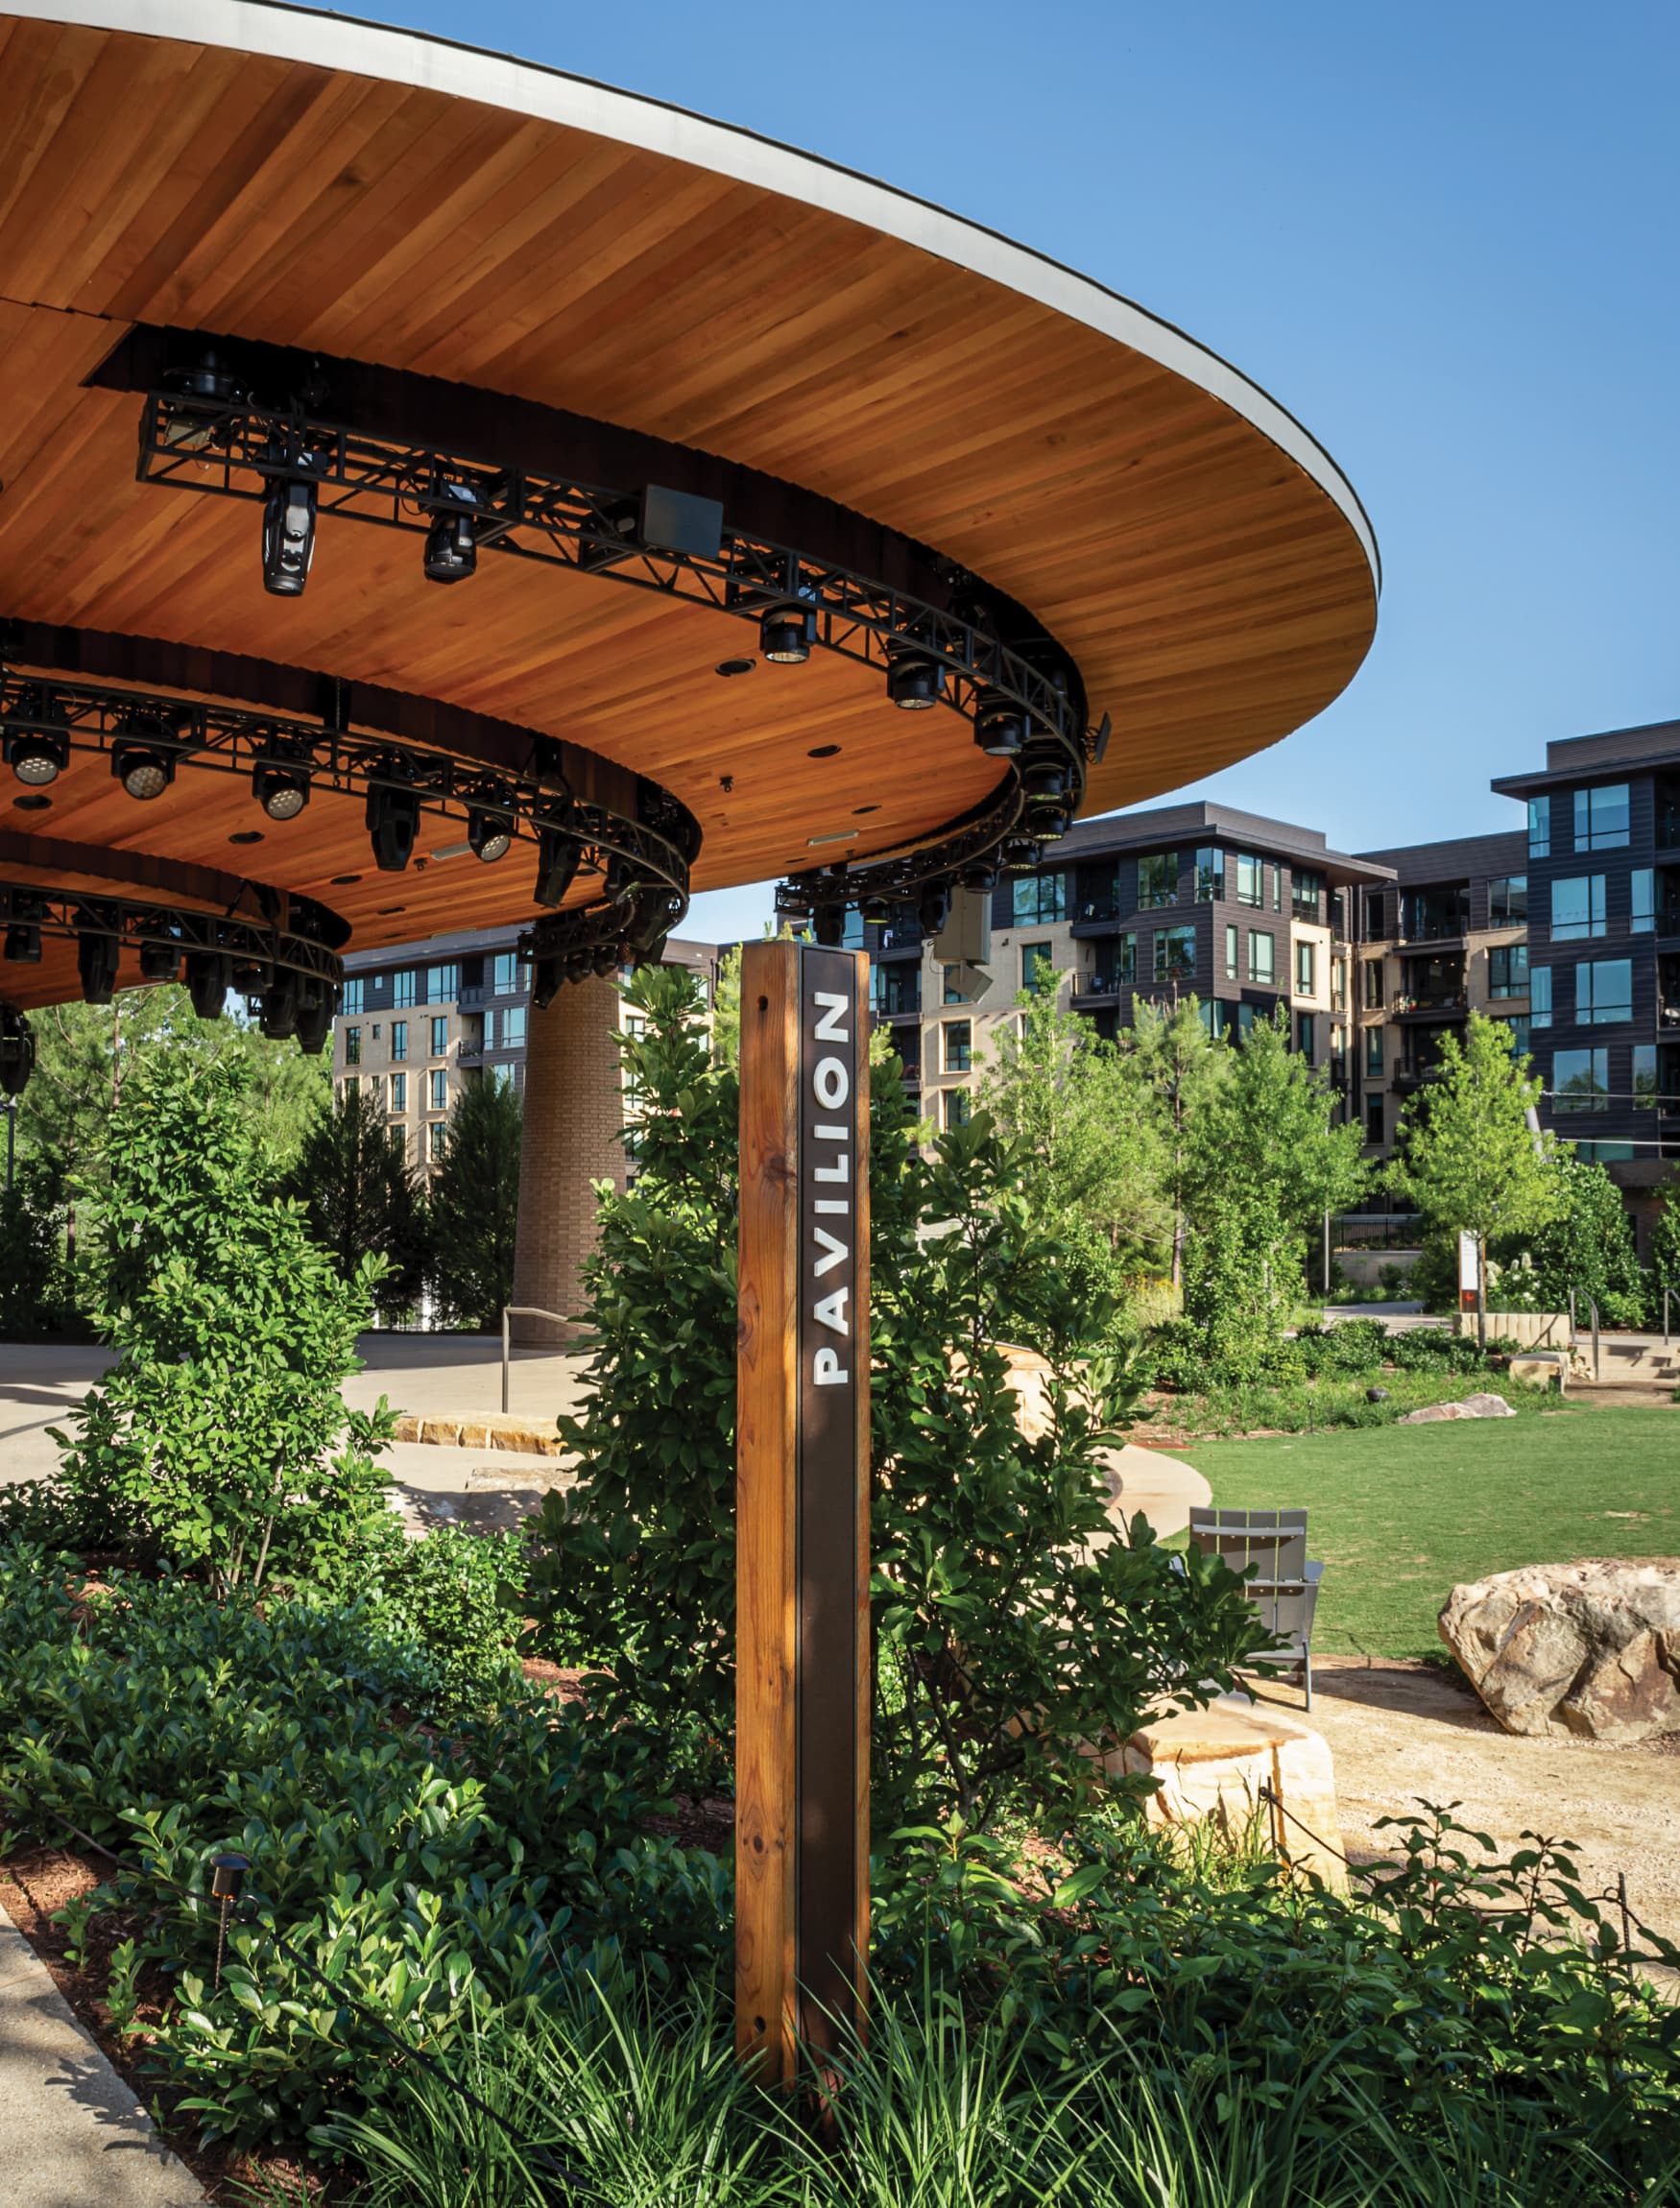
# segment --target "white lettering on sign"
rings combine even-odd
[[[840,1367],[837,1351],[824,1346],[815,1352],[813,1366],[813,1381],[817,1386],[844,1384],[850,1380],[850,1373]]]
[[[821,1324],[843,1335],[849,1332],[846,1307],[850,1291],[846,1285],[841,1285],[829,1295],[817,1301],[814,1307],[814,1315]]]
[[[849,1000],[846,994],[815,991],[812,996],[813,1004],[826,1009],[814,1028],[815,1040],[850,1042],[850,1030],[838,1026],[837,1021],[848,1007]]]
[[[826,1275],[849,1264],[852,1254],[849,1229],[830,1230],[813,1223],[807,1291],[811,1320],[840,1337],[850,1338],[849,1285],[840,1284],[825,1295],[817,1287]],[[838,1146],[827,1153],[827,1163],[810,1164],[810,1182],[849,1189],[852,1181],[851,1154],[855,1129],[831,1117],[815,1121],[809,1129],[814,1140]],[[830,1052],[817,1057],[810,1069],[810,1095],[819,1114],[836,1115],[846,1107],[852,1093],[852,1072],[845,1057]],[[809,1001],[818,1015],[810,1033],[813,1041],[848,1044],[852,1042],[852,994],[813,989]],[[811,1349],[811,1380],[818,1387],[849,1384],[852,1375],[838,1349],[826,1345]],[[837,1220],[851,1217],[851,1196],[816,1196],[810,1200],[813,1213]]]
[[[849,1245],[829,1234],[823,1228],[817,1227],[813,1230],[816,1239],[826,1253],[817,1262],[814,1269],[817,1277],[821,1278],[836,1265],[844,1262],[849,1255]]]
[[[850,1074],[845,1063],[837,1057],[827,1056],[818,1060],[813,1071],[813,1088],[817,1101],[825,1110],[836,1111],[848,1101],[851,1090]]]

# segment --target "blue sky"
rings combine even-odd
[[[1673,0],[1548,1],[1181,0],[1177,3],[972,0],[747,10],[645,0],[617,5],[366,0],[354,12],[517,54],[734,121],[876,175],[1042,249],[1160,313],[1229,357],[1298,415],[1344,467],[1375,520],[1386,577],[1375,650],[1344,698],[1284,744],[1194,790],[1310,825],[1354,849],[1513,825],[1516,810],[1487,790],[1488,777],[1540,763],[1548,738],[1680,715],[1680,12]],[[763,891],[698,901],[684,931],[719,939],[756,929]]]

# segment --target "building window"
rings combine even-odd
[[[1528,829],[1528,852],[1531,859],[1550,856],[1550,800],[1548,795],[1529,799],[1527,808]]]
[[[1654,869],[1634,869],[1631,877],[1630,932],[1653,932],[1655,927],[1655,879]]]
[[[1296,989],[1299,994],[1316,995],[1316,947],[1311,941],[1301,941],[1295,946]]]
[[[523,1006],[511,1006],[502,1009],[500,1016],[501,1047],[506,1048],[524,1048],[527,1038],[527,1009]]]
[[[1606,933],[1606,878],[1602,874],[1586,876],[1561,878],[1551,885],[1551,939],[1558,942],[1601,937]]]
[[[945,1125],[948,1131],[962,1127],[969,1122],[972,1111],[972,1097],[968,1089],[956,1088],[943,1092]]]
[[[447,1085],[448,1078],[446,1068],[441,1068],[432,1070],[429,1076],[430,1090],[430,1108],[435,1112],[446,1111],[448,1103]]]
[[[1550,967],[1531,967],[1528,975],[1531,1024],[1534,1029],[1549,1028],[1552,1020],[1552,995],[1551,986],[1552,972]]]
[[[1383,1099],[1380,1096],[1367,1098],[1365,1108],[1365,1138],[1368,1145],[1380,1148],[1384,1140],[1384,1117]]]
[[[417,1000],[416,988],[416,974],[413,969],[396,970],[392,975],[393,1004],[399,1009],[413,1008]]]
[[[1238,1047],[1245,1044],[1250,1039],[1257,1017],[1257,1008],[1251,1003],[1244,1001],[1232,1006],[1234,1039]]]
[[[458,963],[452,962],[428,968],[427,972],[426,1001],[432,1003],[454,1001],[459,996],[460,972]]]
[[[1585,962],[1576,967],[1576,1020],[1578,1024],[1610,1024],[1632,1020],[1632,961],[1624,960]]]
[[[356,976],[346,979],[343,985],[339,1009],[342,1015],[353,1016],[361,1014],[364,1009],[365,983],[362,977]]]
[[[1345,1013],[1347,1002],[1347,970],[1345,958],[1333,955],[1331,968],[1332,983],[1332,1005],[1333,1010]]]
[[[441,1163],[444,1157],[446,1142],[446,1121],[440,1119],[429,1123],[427,1133],[428,1153],[431,1163]]]
[[[1236,900],[1239,903],[1256,908],[1263,907],[1263,861],[1255,854],[1237,852],[1236,863]]]
[[[1275,936],[1269,931],[1251,929],[1248,934],[1248,960],[1249,977],[1252,982],[1263,985],[1275,984],[1276,977],[1275,953]]]
[[[1139,881],[1138,909],[1148,909],[1170,905],[1178,900],[1180,869],[1178,852],[1174,851],[1143,855],[1139,862]]]
[[[1519,1058],[1528,1055],[1530,1044],[1530,1020],[1527,1015],[1516,1015],[1508,1018],[1505,1022],[1510,1030],[1513,1054]]]
[[[841,948],[855,950],[865,948],[864,924],[860,910],[855,907],[847,907],[842,929]]]
[[[408,1021],[404,1020],[394,1020],[391,1026],[390,1056],[393,1061],[405,1061],[408,1053],[407,1046]]]
[[[1491,928],[1526,924],[1527,916],[1527,883],[1525,876],[1494,878],[1489,885],[1489,924]]]
[[[516,1090],[516,1068],[512,1064],[503,1063],[492,1067],[489,1070],[491,1078],[497,1089],[505,1092]]]
[[[1596,1112],[1604,1109],[1608,1098],[1608,1051],[1602,1047],[1558,1051],[1553,1056],[1553,1104],[1556,1112]]]
[[[1154,977],[1157,982],[1194,982],[1196,962],[1196,941],[1194,927],[1182,926],[1156,930],[1154,940]]]
[[[1588,1163],[1609,1164],[1631,1162],[1636,1154],[1632,1140],[1594,1140],[1590,1141],[1576,1141],[1572,1145],[1576,1159]]]
[[[1302,1055],[1310,1061],[1315,1057],[1315,1016],[1310,1013],[1297,1014],[1297,1046]]]
[[[448,1016],[434,1016],[431,1022],[431,1039],[430,1055],[435,1057],[446,1055],[448,1046]]]
[[[1131,986],[1137,982],[1137,963],[1138,936],[1136,932],[1129,931],[1119,935],[1116,940],[1114,955],[1114,974],[1116,986]]]
[[[1321,876],[1313,870],[1295,868],[1291,879],[1292,913],[1295,918],[1310,923],[1316,923],[1320,920],[1323,880]]]
[[[349,1026],[345,1029],[345,1060],[347,1065],[359,1065],[361,1061],[361,1029],[357,1026]]]
[[[390,1111],[395,1114],[404,1113],[407,1109],[406,1100],[406,1073],[396,1072],[390,1075]]]
[[[1384,963],[1380,958],[1363,963],[1363,1003],[1366,1010],[1382,1010],[1384,1001]]]
[[[1627,847],[1629,840],[1629,785],[1618,783],[1574,792],[1574,842],[1577,852]]]
[[[1021,972],[1021,987],[1034,996],[1042,994],[1047,989],[1053,994],[1055,981],[1051,944],[1047,942],[1036,942],[1020,946]]]
[[[948,1006],[966,1002],[967,998],[959,983],[960,966],[947,963],[943,968],[943,1002]]]
[[[1223,901],[1226,892],[1224,850],[1216,848],[1203,848],[1195,853],[1196,900],[1201,902]]]
[[[382,1027],[380,1022],[372,1022],[371,1029],[371,1038],[376,1042],[382,1036]]]
[[[918,1014],[921,1008],[921,966],[907,961],[891,965],[877,964],[872,970],[872,991],[875,1010],[886,1017]]]
[[[526,986],[524,963],[516,952],[505,952],[494,955],[492,971],[493,993],[497,995],[519,994]]]
[[[1067,876],[1063,872],[1017,877],[1012,886],[1012,912],[1015,924],[1042,924],[1064,921],[1067,916]]]
[[[1365,1029],[1365,1051],[1364,1069],[1368,1078],[1381,1078],[1384,1068],[1383,1030],[1380,1025]]]
[[[1239,978],[1239,929],[1236,924],[1228,924],[1225,927],[1225,952],[1224,961],[1225,978],[1236,981]]]
[[[944,1025],[944,1071],[948,1072],[968,1072],[972,1068],[972,1021],[948,1021]]]
[[[1632,1081],[1633,1100],[1636,1109],[1655,1110],[1658,1100],[1658,1068],[1657,1046],[1652,1044],[1641,1044],[1634,1046]]]
[[[1528,986],[1528,948],[1525,943],[1491,948],[1489,952],[1489,997],[1505,997],[1526,995]]]

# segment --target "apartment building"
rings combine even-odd
[[[343,999],[332,1036],[332,1074],[335,1094],[353,1085],[373,1098],[389,1124],[401,1128],[410,1164],[428,1172],[443,1157],[448,1115],[468,1083],[488,1077],[522,1092],[531,1005],[531,970],[517,950],[517,927],[437,936],[400,948],[347,955]],[[715,978],[718,950],[708,944],[671,939],[663,962],[685,966],[699,976],[709,1004]]]
[[[852,914],[847,939],[872,951],[876,1018],[888,1027],[925,1116],[946,1127],[968,1116],[982,1065],[996,1052],[997,1029],[1020,1021],[1017,995],[1046,969],[1056,974],[1062,1002],[1088,1016],[1104,1036],[1131,1023],[1136,1002],[1168,1003],[1195,996],[1210,1029],[1237,1038],[1286,1006],[1294,1045],[1345,1088],[1354,899],[1359,888],[1391,878],[1384,865],[1332,851],[1318,832],[1204,802],[1081,823],[1048,851],[1037,871],[1003,876],[991,900],[974,955],[952,957],[949,934],[929,942],[912,917],[868,926]]]
[[[1359,891],[1352,1084],[1369,1150],[1385,1154],[1392,1148],[1400,1111],[1438,1065],[1444,1036],[1460,1037],[1472,1011],[1510,1020],[1518,1049],[1529,1048],[1527,838],[1519,830],[1361,853],[1365,861],[1387,870],[1392,879]]]

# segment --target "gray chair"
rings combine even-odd
[[[1306,1510],[1254,1511],[1192,1507],[1189,1514],[1189,1539],[1203,1554],[1217,1556],[1239,1576],[1255,1566],[1255,1576],[1245,1582],[1248,1596],[1261,1621],[1284,1648],[1255,1658],[1256,1670],[1284,1672],[1304,1687],[1307,1710],[1312,1707],[1310,1642],[1323,1564],[1307,1556],[1307,1514]]]

